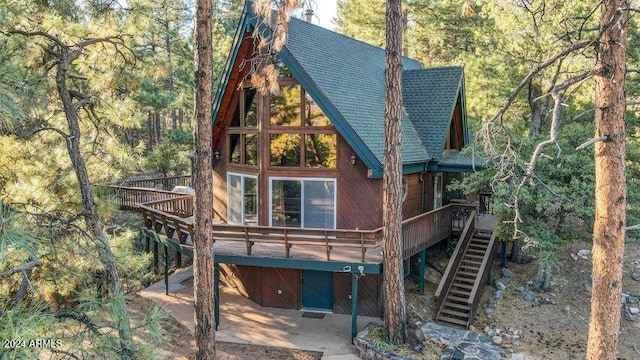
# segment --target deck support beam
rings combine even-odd
[[[361,274],[352,273],[352,289],[351,293],[352,307],[351,332],[352,343],[357,334],[357,330],[358,300],[358,281]]]
[[[501,266],[502,268],[506,268],[506,243],[505,241],[501,241]]]
[[[420,294],[424,294],[425,288],[425,281],[426,259],[426,249],[423,249],[420,253],[419,274],[419,290]]]
[[[215,330],[217,331],[219,330],[220,318],[220,298],[219,294],[220,272],[220,266],[217,262],[214,265],[214,308]]]

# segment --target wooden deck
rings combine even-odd
[[[300,260],[331,261],[354,263],[369,263],[378,264],[382,262],[381,244],[382,238],[382,228],[367,230],[333,229],[317,229],[280,227],[233,225],[217,223],[213,225],[214,252],[219,255]],[[451,236],[464,225],[473,207],[467,204],[450,204],[436,210],[422,214],[403,221],[404,258],[407,258]],[[143,216],[145,227],[175,242],[188,246],[192,246],[193,230],[193,195],[182,195],[175,197],[153,201],[136,205]]]

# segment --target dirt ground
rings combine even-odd
[[[571,255],[582,249],[590,249],[589,244],[573,244],[560,252],[554,271],[553,289],[549,292],[533,293],[539,301],[532,303],[524,301],[521,293],[516,290],[532,279],[536,270],[536,262],[520,265],[508,262],[508,268],[516,274],[515,278],[509,283],[502,299],[498,300],[495,312],[489,317],[483,311],[495,290],[492,286],[486,286],[473,327],[481,332],[486,328],[506,330],[522,330],[524,335],[521,339],[511,342],[507,340],[503,345],[510,345],[510,352],[523,353],[526,360],[558,360],[581,359],[585,357],[590,307],[590,292],[585,284],[590,279],[591,259],[573,259]],[[322,354],[288,349],[226,343],[218,343],[218,359],[256,359],[273,360],[296,359],[320,359]],[[190,333],[175,320],[168,318],[161,323],[166,338],[155,350],[156,355],[166,359],[190,359],[194,357],[195,345]],[[427,284],[425,295],[420,295],[414,282],[407,282],[408,315],[417,315],[426,320],[432,320],[435,312],[435,300],[432,296],[437,285]],[[631,322],[621,318],[618,357],[622,360],[640,359],[640,322]],[[640,283],[631,279],[630,274],[634,267],[634,261],[640,261],[640,240],[632,239],[627,242],[625,250],[623,292],[640,294]],[[141,317],[142,311],[150,305],[147,300],[137,297],[130,304],[135,316]],[[493,273],[495,278],[501,273],[497,260]],[[439,358],[434,353],[422,359]]]
[[[558,262],[554,269],[553,289],[548,292],[537,293],[531,292],[541,301],[533,303],[525,302],[521,293],[516,290],[534,278],[536,270],[536,262],[520,265],[509,263],[507,267],[517,275],[504,292],[504,297],[498,300],[495,313],[490,317],[484,313],[484,308],[496,289],[487,286],[473,327],[481,331],[487,326],[504,331],[510,328],[524,331],[524,337],[512,343],[514,352],[523,352],[526,359],[547,359],[552,360],[585,359],[590,309],[590,299],[591,293],[588,287],[591,274],[591,258],[574,260],[571,255],[582,249],[591,249],[590,244],[572,244],[559,253]],[[620,333],[618,351],[618,359],[640,359],[640,321],[632,322],[622,318],[620,324]],[[640,239],[631,239],[626,242],[624,262],[623,292],[640,294],[640,282],[633,280],[630,275],[635,266],[634,262],[640,260]],[[498,267],[492,274],[500,274]]]

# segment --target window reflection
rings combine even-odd
[[[275,166],[300,167],[300,146],[301,136],[298,134],[288,134],[271,134],[270,139],[270,165]]]
[[[335,134],[305,134],[305,166],[315,168],[335,168],[336,166],[337,151],[336,136]]]
[[[298,85],[284,85],[280,87],[280,92],[271,95],[271,105],[270,124],[273,126],[301,126],[300,102],[301,96],[300,90],[302,88]]]

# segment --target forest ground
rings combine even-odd
[[[484,307],[494,294],[495,287],[486,286],[473,327],[481,333],[485,328],[498,329],[505,333],[508,329],[523,331],[524,337],[515,341],[506,340],[502,345],[510,345],[507,360],[511,352],[524,354],[525,359],[556,360],[581,359],[585,357],[590,307],[590,292],[585,285],[591,277],[591,259],[574,259],[571,255],[582,249],[590,249],[589,244],[573,244],[558,252],[558,261],[554,268],[553,289],[548,292],[531,292],[538,299],[532,303],[524,301],[521,293],[517,289],[527,284],[534,276],[537,268],[536,262],[521,265],[508,262],[508,268],[515,273],[515,277],[508,285],[491,316],[484,314]],[[242,344],[218,343],[218,359],[297,359],[304,360],[321,358],[318,353]],[[193,358],[195,348],[192,335],[176,321],[169,317],[162,324],[165,340],[156,348],[156,353],[165,359],[188,359]],[[620,334],[617,358],[629,360],[640,358],[640,321],[632,322],[622,317],[620,325]],[[640,294],[640,283],[629,276],[640,259],[640,239],[631,239],[626,242],[624,268],[623,292]],[[430,295],[420,295],[414,285],[407,283],[408,314],[420,315],[425,320],[433,320],[436,300]],[[139,316],[152,303],[136,296],[129,304],[135,316]],[[432,295],[435,291],[436,285],[428,284],[425,292]],[[498,259],[493,272],[495,278],[500,272]]]

